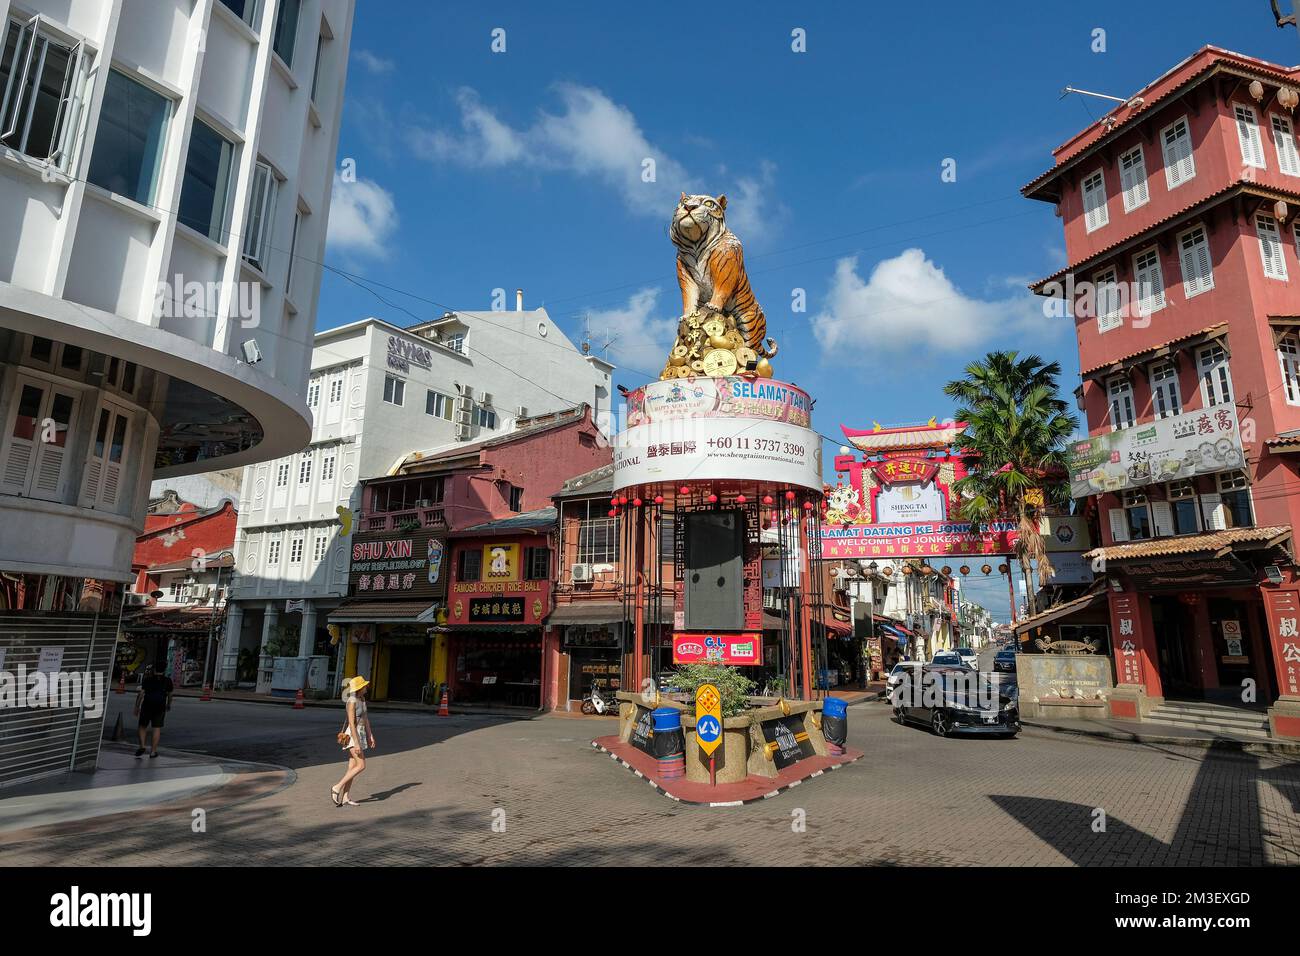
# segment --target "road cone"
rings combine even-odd
[[[449,717],[449,697],[447,688],[444,687],[441,695],[438,716],[443,717]]]
[[[121,672],[118,685],[116,689],[116,693],[121,694],[125,694],[125,671]]]
[[[205,685],[200,697],[200,701],[210,701],[212,698],[212,690],[210,682],[209,684]]]
[[[305,708],[304,700],[304,695],[302,689],[299,689],[296,694],[295,701],[293,705],[293,709],[300,710]]]

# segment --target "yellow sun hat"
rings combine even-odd
[[[368,680],[361,676],[356,676],[345,681],[345,686],[348,691],[355,694],[370,684]]]

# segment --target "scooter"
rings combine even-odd
[[[581,710],[584,715],[603,715],[614,711],[617,705],[615,698],[607,699],[602,696],[598,687],[593,684],[590,694],[582,701]]]

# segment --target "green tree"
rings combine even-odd
[[[1053,572],[1039,524],[1046,507],[1068,507],[1069,501],[1065,449],[1078,424],[1060,396],[1057,380],[1062,371],[1058,362],[1045,363],[1039,355],[1020,357],[1018,351],[989,352],[984,359],[965,366],[965,378],[947,383],[943,392],[959,403],[954,415],[967,424],[961,441],[969,454],[966,460],[968,474],[955,483],[960,517],[973,522],[1016,520],[1020,531],[1015,551],[1025,577],[1029,614],[1035,613],[1034,591],[1028,575],[1029,561],[1037,562],[1040,580]],[[1031,488],[1043,490],[1044,508],[1026,498]]]

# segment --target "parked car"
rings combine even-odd
[[[967,647],[958,647],[954,651],[965,665],[978,670],[978,654],[974,649]]]
[[[994,671],[1006,671],[1015,672],[1017,651],[1014,647],[1006,647],[997,651],[994,657],[993,667]]]
[[[894,719],[901,724],[913,723],[927,726],[937,736],[972,735],[989,735],[1014,737],[1019,733],[1018,688],[1015,683],[998,684],[985,674],[973,673],[967,668],[930,666],[908,674],[891,697]]]
[[[922,666],[921,662],[909,661],[895,663],[886,680],[886,694],[892,693],[896,689],[907,674],[913,672],[918,672]]]
[[[938,651],[933,658],[931,664],[935,666],[952,666],[963,667],[967,666],[958,653],[954,651]]]

